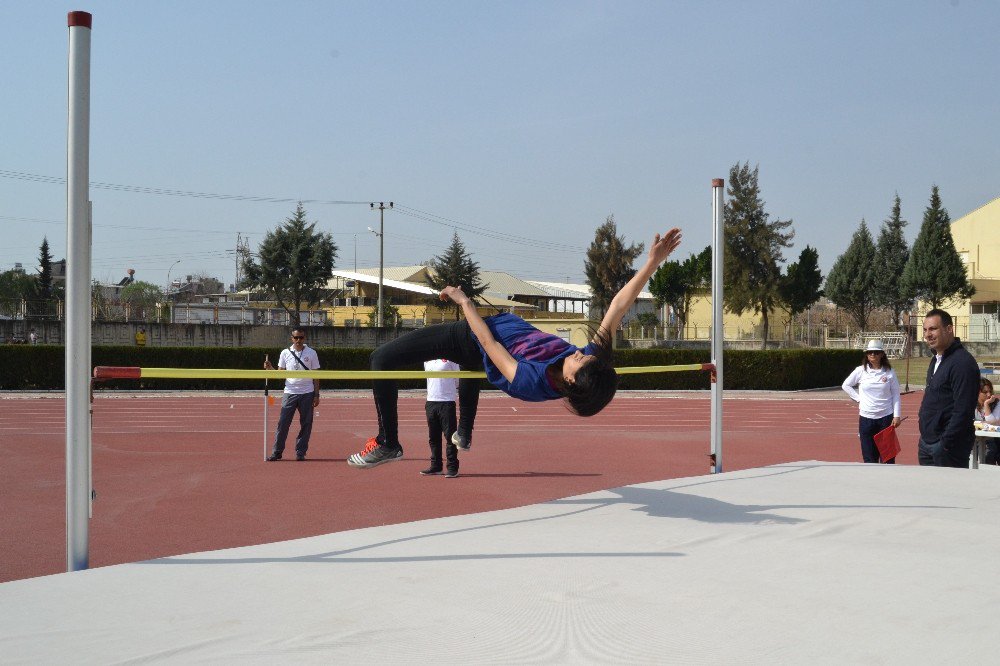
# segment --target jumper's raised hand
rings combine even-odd
[[[606,310],[600,326],[609,335],[618,329],[626,312],[631,308],[643,288],[655,272],[658,266],[679,246],[681,239],[681,231],[677,228],[673,228],[664,235],[655,234],[649,250],[647,261],[617,293]],[[600,344],[599,339],[595,336],[594,342]]]
[[[439,297],[441,301],[451,301],[456,305],[460,306],[469,301],[468,296],[464,294],[463,290],[457,286],[448,286],[441,290]]]
[[[661,237],[660,233],[656,233],[649,249],[649,260],[658,266],[679,246],[682,236],[680,229],[674,228]]]

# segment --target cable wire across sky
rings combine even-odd
[[[404,216],[450,229],[456,233],[460,231],[491,240],[547,252],[567,253],[580,258],[586,249],[581,247],[501,232],[397,203],[394,210]],[[91,181],[90,186],[97,190],[177,197],[258,203],[298,203],[314,205],[372,205],[369,200],[337,200],[257,195],[243,195],[189,191],[170,188]],[[0,178],[55,185],[65,185],[67,179],[63,177],[0,169]],[[154,261],[174,256],[176,252],[162,254],[139,255],[131,254],[126,257],[111,257],[95,261],[95,266],[104,268],[125,261]],[[405,250],[412,252],[414,246],[425,246],[430,256],[440,255],[445,248],[418,237],[398,233],[389,235],[406,241]],[[110,229],[192,233],[192,230],[179,227],[104,224],[95,223],[95,227]],[[1,215],[0,220],[41,224],[64,224],[64,221]],[[230,254],[233,250],[220,250],[186,254],[193,261]],[[200,226],[195,233],[233,236],[233,230],[214,230]],[[242,229],[236,231],[245,235],[263,235],[266,231]],[[486,251],[476,255],[502,259],[507,255],[497,255]],[[563,265],[552,275],[569,273]],[[430,259],[424,256],[411,262],[417,263]],[[551,262],[552,256],[546,253],[545,258]],[[340,236],[354,232],[339,232]],[[552,277],[545,274],[537,277]]]

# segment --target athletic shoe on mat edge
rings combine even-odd
[[[368,440],[364,449],[359,453],[355,453],[348,457],[347,462],[349,466],[361,468],[368,468],[377,466],[388,462],[392,462],[403,458],[403,451],[401,446],[390,448],[378,444],[377,439],[373,437]]]

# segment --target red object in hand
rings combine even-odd
[[[874,440],[879,451],[881,462],[886,462],[893,459],[901,450],[895,427],[891,425],[874,435]]]

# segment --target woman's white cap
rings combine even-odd
[[[881,340],[869,340],[865,351],[884,351],[883,344]]]

